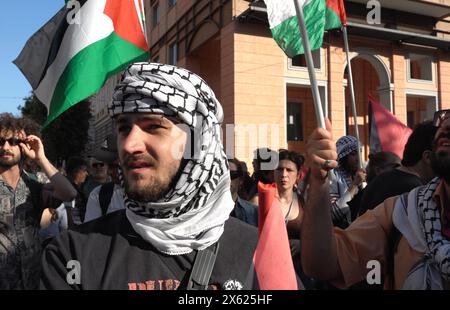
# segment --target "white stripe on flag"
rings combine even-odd
[[[266,4],[269,23],[271,29],[277,26],[286,20],[296,15],[296,13],[294,1],[298,0],[263,0]],[[317,1],[315,0],[299,0],[300,6],[303,7],[312,1]],[[322,1],[324,0],[317,0]]]
[[[115,30],[111,19],[104,12],[106,0],[88,0],[77,14],[80,14],[80,24],[71,24],[67,29],[62,42],[57,56],[54,61],[48,69],[44,78],[35,91],[36,96],[49,108],[50,103],[57,84],[59,80],[71,59],[88,46],[108,36]]]
[[[134,0],[135,8],[136,8],[136,12],[138,16],[138,17],[142,32],[145,33],[144,31],[144,27],[142,17],[142,13],[140,9],[140,6],[139,1],[141,0]]]

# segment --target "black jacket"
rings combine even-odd
[[[48,245],[43,254],[43,270],[41,278],[41,289],[108,289],[131,290],[157,290],[184,289],[191,270],[196,252],[184,255],[172,256],[161,254],[149,243],[140,237],[132,228],[125,214],[125,210],[121,210],[79,226],[72,231],[65,232]],[[232,288],[242,285],[242,289],[254,289],[258,288],[256,277],[254,276],[253,257],[257,242],[257,229],[231,217],[226,223],[224,232],[219,240],[219,251],[209,283],[209,288],[213,289]]]

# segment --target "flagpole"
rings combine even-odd
[[[145,39],[147,42],[148,45],[147,29],[146,18],[145,5],[145,1],[141,0],[140,1],[142,8],[142,18],[143,30],[145,38]]]
[[[301,0],[294,0],[297,16],[299,21],[299,25],[300,33],[302,38],[305,55],[311,85],[313,97],[315,108],[316,118],[318,123],[318,127],[325,128],[325,121],[322,106],[319,90],[315,73],[315,70],[307,32],[304,19],[303,11],[301,6],[299,2]]]
[[[350,90],[351,95],[351,99],[353,114],[354,119],[355,133],[358,143],[358,148],[359,168],[362,169],[363,167],[360,140],[358,124],[355,97],[355,96],[352,71],[351,62],[349,55],[349,48],[347,30],[346,25],[343,25],[342,30],[343,28],[344,41],[346,56],[348,68],[348,82]]]

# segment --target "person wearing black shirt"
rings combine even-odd
[[[226,157],[220,137],[220,124],[223,119],[223,110],[210,87],[198,76],[182,68],[154,63],[137,63],[128,67],[114,93],[113,100],[108,108],[110,115],[114,118],[126,209],[82,225],[61,235],[46,248],[43,257],[43,271],[41,279],[41,289],[118,289],[139,290],[200,288],[205,289],[251,289],[259,287],[253,264],[253,258],[257,241],[257,229],[249,225],[228,217],[234,206],[230,190],[230,175]]]
[[[374,178],[365,189],[360,205],[359,215],[363,214],[368,210],[373,209],[385,200],[390,197],[396,196],[409,191],[414,188],[420,186],[429,182],[435,175],[432,169],[430,159],[432,147],[432,142],[437,129],[431,122],[424,122],[417,125],[408,139],[403,153],[402,166],[389,172],[380,175]]]

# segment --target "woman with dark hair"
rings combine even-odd
[[[290,151],[284,150],[279,153],[279,163],[277,168],[274,173],[278,191],[281,208],[283,213],[288,230],[289,239],[293,238],[298,239],[300,232],[299,230],[303,213],[303,204],[302,197],[296,193],[296,185],[303,162],[301,157],[297,153]]]
[[[303,216],[303,210],[304,200],[297,190],[297,182],[299,178],[304,161],[302,156],[292,151],[284,150],[279,151],[279,161],[278,166],[274,173],[274,178],[277,185],[278,194],[281,208],[285,220],[294,267],[297,274],[306,289],[310,289],[314,288],[313,280],[304,275],[301,267],[300,252],[300,232]]]

